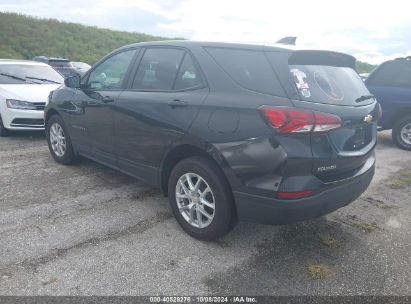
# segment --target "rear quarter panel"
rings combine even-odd
[[[203,48],[197,48],[193,51],[207,79],[210,89],[210,93],[203,104],[197,117],[189,131],[189,135],[206,144],[208,152],[217,160],[225,172],[234,191],[244,191],[259,193],[265,189],[272,191],[276,182],[280,179],[280,172],[287,159],[300,159],[308,156],[312,156],[309,143],[309,138],[305,138],[303,143],[295,137],[291,138],[275,136],[274,130],[267,124],[258,108],[263,105],[291,106],[292,102],[288,98],[259,93],[244,88],[237,84],[214,60]],[[288,151],[284,150],[283,146],[294,147]],[[288,142],[284,145],[280,144],[281,139]]]

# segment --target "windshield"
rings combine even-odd
[[[291,75],[301,99],[307,101],[338,105],[362,105],[374,102],[373,98],[365,98],[359,103],[360,97],[369,96],[370,93],[357,73],[354,69],[347,67],[342,67],[319,65],[289,65]]]
[[[62,76],[52,68],[48,66],[33,65],[21,64],[5,64],[0,66],[0,84],[44,84],[57,83],[61,84],[64,80]]]

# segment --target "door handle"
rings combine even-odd
[[[100,100],[104,103],[110,103],[114,102],[114,98],[113,98],[109,96],[106,96],[104,97]]]
[[[188,106],[188,102],[178,99],[174,99],[174,100],[168,102],[168,105],[173,108],[180,107],[184,107]]]

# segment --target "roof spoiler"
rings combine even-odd
[[[297,37],[288,36],[286,37],[285,37],[277,41],[276,43],[281,44],[292,45],[296,45],[296,41]]]
[[[299,50],[292,53],[289,59],[289,65],[325,65],[341,67],[350,67],[355,69],[356,58],[350,55],[342,53],[330,51],[312,50]]]

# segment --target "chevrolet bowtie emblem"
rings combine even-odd
[[[369,123],[371,123],[373,119],[373,116],[369,114],[370,115],[365,116],[364,118],[364,122]]]

